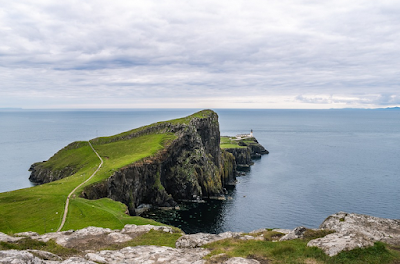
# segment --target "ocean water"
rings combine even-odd
[[[238,178],[238,184],[229,190],[232,198],[226,201],[209,201],[204,204],[182,204],[180,211],[151,212],[146,216],[180,227],[187,232],[198,232],[249,231],[260,228],[293,228],[300,225],[315,228],[329,215],[339,211],[354,212],[389,218],[400,219],[400,110],[228,110],[216,109],[219,116],[221,135],[234,135],[240,133],[246,133],[253,129],[255,137],[271,153],[257,160],[247,175]],[[197,111],[192,109],[166,110],[155,110],[55,111],[0,111],[0,193],[30,186],[28,169],[32,163],[48,159],[57,151],[71,142],[78,140],[86,140],[99,136],[111,135],[154,122],[185,116]]]

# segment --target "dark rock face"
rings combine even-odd
[[[260,144],[258,142],[255,138],[249,138],[251,139],[247,139],[244,141],[239,141],[237,145],[242,146],[246,148],[229,148],[223,149],[226,151],[230,153],[235,157],[236,165],[236,170],[239,171],[246,171],[250,170],[250,166],[254,164],[252,160],[261,158],[261,156],[265,154],[269,154],[269,152]]]
[[[72,165],[59,168],[55,169],[50,166],[48,166],[48,162],[45,161],[32,164],[29,170],[31,173],[29,180],[35,184],[42,184],[58,180],[72,175],[76,173],[80,168],[77,166]],[[65,147],[58,152],[53,156],[55,156],[59,153],[79,148],[83,146],[87,146],[89,143],[81,141],[79,142],[74,142]]]
[[[39,162],[31,165],[29,169],[30,172],[31,170],[31,174],[29,178],[30,181],[36,184],[42,184],[58,180],[63,178],[69,176],[73,175],[77,170],[77,168],[70,167],[66,167],[61,170],[53,170],[50,168],[41,165],[45,162]]]
[[[117,171],[105,181],[86,187],[81,196],[90,199],[95,199],[106,197],[119,201],[127,205],[131,215],[135,215],[135,208],[142,204],[151,204],[155,206],[171,207],[177,205],[176,201],[222,195],[224,185],[234,182],[236,173],[235,168],[234,157],[230,153],[222,152],[219,145],[220,141],[218,118],[217,114],[213,112],[208,116],[204,118],[194,118],[186,125],[162,124],[162,132],[174,132],[178,137],[170,145],[153,157],[148,158],[130,165]]]
[[[163,122],[140,128],[129,133],[123,133],[119,136],[110,138],[110,142],[132,138],[155,133],[174,133],[177,138],[155,155],[129,165],[116,171],[106,180],[85,187],[81,196],[88,199],[97,199],[107,197],[126,204],[131,215],[135,215],[135,209],[144,204],[163,207],[175,207],[178,200],[192,200],[223,195],[223,186],[233,184],[236,179],[236,165],[234,155],[226,151],[221,151],[220,144],[220,136],[218,116],[214,111],[205,110],[203,115],[195,115],[182,121]],[[60,170],[55,170],[45,166],[46,162],[32,164],[30,180],[40,184],[57,180],[74,174],[80,168],[64,168]],[[87,142],[69,144],[64,150],[77,147],[81,144],[87,144]],[[98,139],[94,139],[90,141],[96,149],[96,144],[103,144]]]

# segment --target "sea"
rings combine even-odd
[[[226,201],[208,200],[204,203],[181,203],[180,210],[164,211],[154,210],[149,212],[144,216],[182,228],[186,233],[205,232],[218,233],[228,231],[249,231],[261,228],[294,228],[300,225],[316,229],[328,215],[341,211],[351,212],[396,219],[400,219],[400,110],[380,109],[281,110],[215,109],[219,117],[221,135],[226,136],[247,133],[252,129],[255,137],[270,153],[257,160],[246,175],[238,177],[236,186],[229,188]],[[57,151],[73,141],[86,140],[101,136],[108,136],[152,123],[190,115],[200,109],[139,109],[117,110],[0,110],[0,193],[33,186],[28,180],[30,173],[28,169],[32,163],[49,159]]]

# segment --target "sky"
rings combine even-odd
[[[307,0],[212,0],[139,0],[82,0],[59,1],[55,0],[0,0],[0,108],[80,108],[264,108],[309,109],[342,108],[375,108],[400,106],[400,1],[337,0],[333,1]]]

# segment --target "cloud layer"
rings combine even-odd
[[[393,106],[400,104],[400,45],[400,1],[316,1],[312,0],[254,1],[210,1],[206,0],[182,1],[61,1],[17,1],[0,1],[0,107],[49,108],[66,108],[115,107],[119,108],[152,107],[312,108]]]

